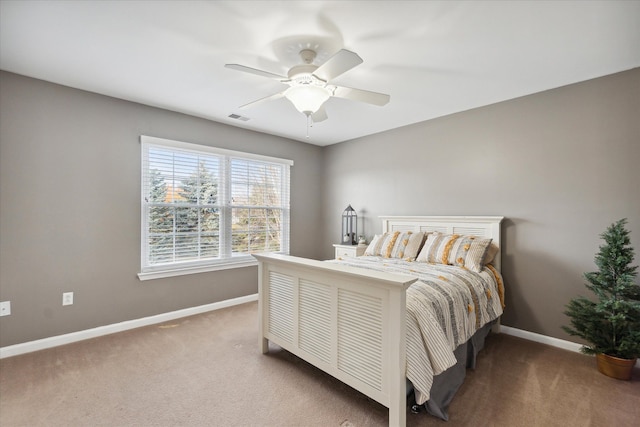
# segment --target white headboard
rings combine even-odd
[[[429,232],[437,231],[442,233],[451,234],[470,235],[487,238],[492,238],[492,242],[501,248],[501,223],[504,217],[500,216],[381,216],[382,222],[382,232],[400,231]],[[493,264],[499,272],[501,270],[501,250],[496,255]]]

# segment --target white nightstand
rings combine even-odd
[[[333,244],[335,251],[335,258],[356,257],[364,255],[365,250],[366,250],[368,245],[351,245]]]

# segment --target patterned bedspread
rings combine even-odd
[[[504,290],[501,275],[491,266],[487,266],[479,273],[453,266],[415,262],[371,256],[365,256],[331,261],[345,265],[393,273],[409,274],[420,279],[407,290],[406,296],[407,310],[407,377],[414,386],[417,404],[421,404],[429,400],[433,377],[443,372],[457,362],[453,352],[459,345],[467,341],[479,328],[496,319],[502,314],[504,305]]]

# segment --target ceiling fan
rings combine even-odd
[[[329,58],[326,62],[319,66],[312,64],[316,57],[316,52],[311,49],[302,49],[299,53],[303,63],[293,66],[285,76],[237,64],[225,64],[225,67],[273,79],[289,86],[286,90],[254,101],[239,107],[240,109],[251,107],[263,102],[284,97],[291,101],[296,109],[315,122],[319,122],[327,119],[324,103],[331,97],[335,97],[358,101],[380,106],[387,104],[390,99],[390,95],[365,90],[339,86],[331,84],[331,80],[362,63],[364,61],[356,53],[342,49]]]

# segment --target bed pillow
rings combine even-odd
[[[398,258],[412,261],[416,259],[424,239],[424,232],[417,232],[407,231],[405,232],[395,232],[394,235],[397,234],[392,246],[391,243],[386,248],[386,252],[382,256],[389,258]]]
[[[488,246],[485,256],[484,261],[483,260],[484,265],[492,263],[499,250],[498,246],[493,242]]]
[[[379,246],[381,243],[381,239],[383,235],[374,235],[366,250],[365,251],[364,255],[372,256],[376,256],[376,254],[380,252],[380,250]]]
[[[485,256],[492,239],[488,238],[481,238],[473,236],[465,236],[453,234],[444,234],[435,232],[428,235],[427,241],[425,243],[417,258],[417,262],[423,262],[459,266],[477,272],[481,271],[484,265]]]
[[[381,235],[375,235],[372,241],[365,251],[365,255],[381,256],[387,258],[398,258],[412,261],[416,259],[424,238],[424,233],[407,231],[403,232],[398,231],[385,233]]]

